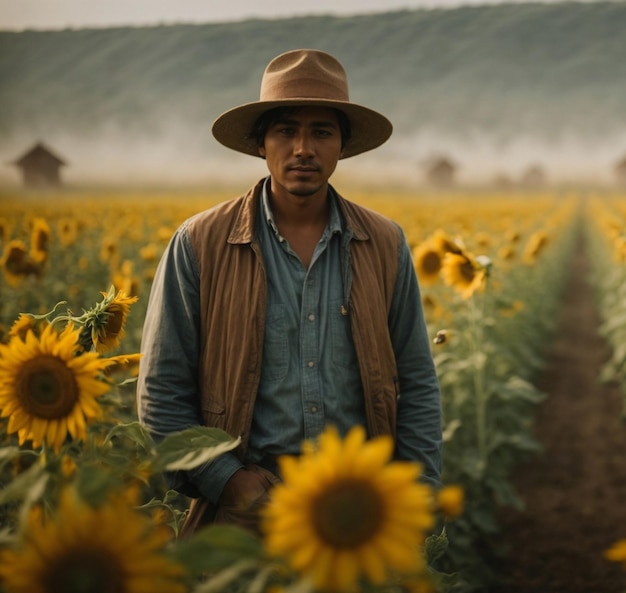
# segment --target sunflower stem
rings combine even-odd
[[[476,428],[477,447],[481,473],[485,471],[487,460],[487,395],[485,387],[485,380],[486,354],[483,347],[484,343],[485,299],[484,295],[475,295],[471,300],[470,315],[470,333],[471,355],[475,363],[473,367],[473,382],[475,398]],[[480,305],[476,302],[480,299]]]

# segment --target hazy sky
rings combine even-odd
[[[471,4],[519,3],[525,0],[316,0],[312,2],[295,2],[291,0],[0,0],[0,30],[20,30],[25,28],[52,29],[71,27],[101,27],[115,25],[140,25],[164,23],[217,22],[239,20],[253,17],[262,18],[275,18],[316,14],[350,15],[363,13],[416,8],[443,8]],[[542,0],[546,2],[555,2],[560,0]]]

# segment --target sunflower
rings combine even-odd
[[[169,241],[174,231],[174,230],[168,227],[163,226],[158,229],[156,234],[157,240],[162,241]]]
[[[32,221],[30,258],[37,263],[44,263],[47,261],[49,254],[49,247],[51,232],[48,224],[45,219],[38,217]]]
[[[464,506],[464,497],[465,497],[463,489],[457,485],[450,485],[439,490],[437,494],[437,504],[438,508],[446,518],[450,519],[458,517],[462,514]]]
[[[41,275],[41,265],[30,258],[25,243],[19,240],[12,240],[7,243],[4,250],[1,263],[6,280],[10,285],[14,287],[18,286],[25,277],[32,275],[38,277]]]
[[[464,299],[470,298],[476,291],[483,288],[487,277],[487,269],[480,264],[469,252],[455,253],[449,252],[445,255],[441,272],[445,283],[459,291]]]
[[[139,254],[141,258],[146,261],[152,261],[156,260],[159,255],[159,247],[154,243],[150,243],[139,249]]]
[[[86,435],[86,422],[98,417],[102,411],[95,399],[110,390],[110,385],[101,378],[109,362],[95,353],[76,354],[80,332],[69,325],[60,335],[49,324],[38,339],[30,329],[24,339],[14,335],[8,344],[0,344],[0,417],[9,418],[7,430],[9,434],[17,433],[20,445],[31,439],[33,447],[37,448],[45,442],[58,451],[69,433],[74,439],[84,439]]]
[[[422,305],[425,315],[430,319],[435,320],[441,318],[444,314],[444,310],[442,306],[437,299],[433,296],[425,293],[422,297]]]
[[[84,346],[93,344],[98,352],[103,353],[118,347],[125,334],[124,328],[130,309],[130,305],[137,301],[138,297],[129,297],[123,289],[116,292],[113,285],[107,293],[102,292],[104,299],[92,309],[84,314],[81,319],[84,325],[80,343]]]
[[[439,273],[441,269],[444,252],[441,251],[436,243],[432,240],[426,240],[418,245],[413,251],[414,266],[419,279],[421,283],[427,285],[434,284],[439,278]]]
[[[33,513],[27,522],[26,528],[16,546],[0,551],[0,582],[8,593],[183,593],[186,589],[183,583],[184,569],[166,556],[165,549],[168,539],[163,530],[155,529],[148,517],[133,509],[123,500],[114,500],[93,509],[79,499],[71,489],[62,494],[58,509],[55,516],[42,520],[40,513]]]
[[[100,247],[99,258],[102,263],[114,263],[117,259],[119,255],[119,250],[117,237],[105,237],[102,242]]]
[[[57,222],[57,234],[61,244],[65,247],[69,247],[75,244],[78,236],[78,223],[76,219],[72,218],[63,218]]]
[[[491,246],[492,242],[492,237],[488,233],[484,232],[478,232],[474,238],[476,245],[482,248],[487,248]]]
[[[499,249],[498,254],[499,258],[504,261],[508,261],[513,260],[516,254],[516,251],[514,247],[510,245],[505,245]]]
[[[138,294],[139,282],[133,273],[133,262],[129,260],[125,260],[120,267],[120,269],[113,274],[113,284],[118,291],[123,292],[128,296]]]
[[[512,243],[516,243],[520,241],[521,236],[519,232],[520,231],[518,231],[514,229],[510,229],[506,231],[505,236],[508,241]]]
[[[442,253],[451,253],[460,254],[464,251],[461,242],[450,238],[442,229],[438,229],[433,233],[432,238],[438,251]]]
[[[34,316],[24,313],[20,313],[17,319],[13,323],[9,331],[9,336],[18,336],[23,339],[25,339],[26,335],[29,330],[36,331],[37,324]]]
[[[529,239],[524,250],[523,258],[525,262],[531,264],[535,262],[541,251],[543,251],[548,242],[548,235],[543,231],[536,231]]]
[[[394,445],[391,436],[381,436],[366,442],[365,430],[359,426],[352,428],[343,442],[335,429],[330,428],[320,436],[317,446],[305,441],[302,457],[280,457],[279,462],[284,481],[272,490],[269,502],[263,512],[262,525],[265,535],[266,548],[270,555],[287,558],[290,566],[305,578],[309,578],[317,589],[333,591],[354,591],[361,577],[375,584],[383,583],[392,571],[408,572],[423,569],[424,560],[419,549],[424,540],[426,530],[433,525],[433,496],[431,488],[417,481],[421,468],[418,463],[390,461]]]

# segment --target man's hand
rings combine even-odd
[[[221,494],[214,522],[238,525],[260,535],[259,518],[259,511],[269,498],[268,493],[272,486],[280,482],[279,478],[267,470],[255,464],[248,464],[233,474],[226,484]]]

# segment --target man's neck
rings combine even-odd
[[[312,196],[284,195],[274,195],[270,190],[269,199],[274,219],[278,227],[285,226],[292,228],[303,227],[301,228],[319,227],[324,228],[328,222],[330,214],[330,207],[327,187],[324,191]]]

